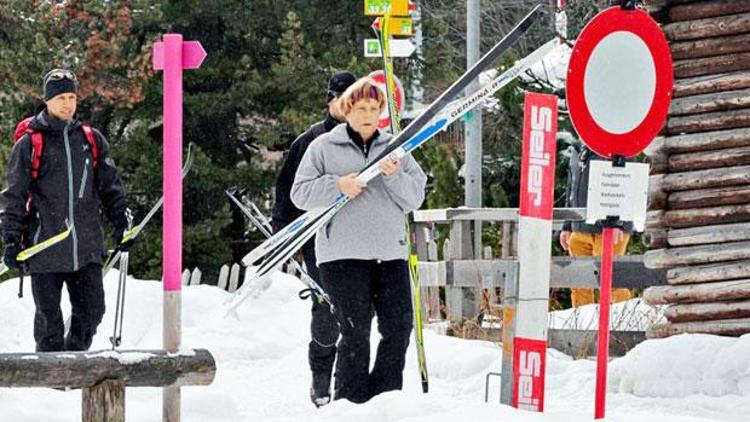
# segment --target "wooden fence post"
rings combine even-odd
[[[92,387],[83,388],[82,393],[82,422],[125,422],[125,382],[122,380],[105,380],[100,383]]]
[[[446,286],[446,303],[449,320],[454,323],[462,323],[466,320],[470,320],[474,318],[478,315],[479,311],[478,307],[481,302],[481,286],[473,287],[460,287]],[[450,238],[451,240],[450,257],[444,257],[444,260],[470,260],[474,258],[472,241],[469,221],[456,220],[450,222]]]

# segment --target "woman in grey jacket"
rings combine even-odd
[[[410,155],[399,161],[388,161],[380,165],[382,176],[371,180],[366,187],[356,179],[356,174],[385,148],[392,137],[377,130],[378,119],[385,106],[385,96],[371,78],[363,78],[351,86],[340,98],[340,106],[347,123],[339,125],[330,132],[319,137],[310,145],[299,166],[290,197],[298,208],[307,209],[329,205],[342,193],[354,199],[337,213],[333,218],[316,236],[316,256],[322,283],[336,305],[341,320],[345,320],[338,347],[339,353],[336,367],[335,398],[361,403],[382,392],[401,389],[412,320],[404,215],[420,206],[423,202],[426,177],[415,160]],[[373,309],[378,318],[378,327],[381,337],[373,369],[369,372],[370,336]]]

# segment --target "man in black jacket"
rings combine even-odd
[[[337,106],[338,99],[345,90],[356,81],[356,77],[349,72],[344,71],[335,73],[329,82],[327,93],[328,114],[325,120],[316,123],[294,140],[291,145],[276,184],[276,201],[273,211],[272,224],[276,232],[304,213],[291,202],[290,193],[298,167],[309,145],[319,136],[330,131],[344,120]],[[339,334],[337,322],[331,313],[328,305],[312,295],[312,309],[311,330],[312,340],[309,345],[309,362],[312,373],[311,399],[318,408],[330,402],[330,391],[331,375],[336,353],[336,344]],[[303,246],[302,251],[308,274],[316,281],[320,282],[315,256],[314,237]]]
[[[4,244],[4,261],[9,267],[20,268],[15,256],[24,248],[39,243],[63,231],[69,226],[71,231],[67,238],[31,258],[26,262],[31,273],[33,298],[36,306],[34,329],[36,351],[88,350],[105,311],[102,280],[103,232],[101,222],[102,209],[115,228],[115,240],[119,244],[128,225],[128,217],[123,187],[109,152],[108,142],[99,131],[92,130],[93,136],[89,139],[83,130],[91,130],[75,117],[77,105],[77,80],[71,71],[56,68],[45,75],[43,85],[45,108],[33,118],[26,133],[16,144],[11,152],[6,175],[6,188],[1,194],[3,203],[0,212],[0,223]],[[65,335],[60,303],[63,283],[67,285],[72,308],[70,331]],[[32,132],[42,134],[43,153],[38,163],[32,163]],[[38,167],[32,176],[32,164]]]

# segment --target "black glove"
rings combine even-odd
[[[4,256],[3,254],[4,263],[10,268],[17,269],[21,269],[21,263],[18,262],[16,258],[18,254],[23,250],[22,245],[19,238],[12,237],[4,240]]]
[[[125,228],[120,229],[115,229],[114,240],[115,238],[115,247],[121,251],[126,252],[135,244],[135,238],[131,237],[127,241],[123,242],[123,238],[128,230]]]

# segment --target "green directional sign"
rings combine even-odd
[[[381,57],[381,48],[380,43],[378,39],[365,39],[365,57]]]
[[[390,57],[397,58],[403,58],[411,56],[416,49],[415,45],[406,39],[390,39]],[[365,57],[382,57],[381,46],[378,39],[364,39],[364,45]]]

